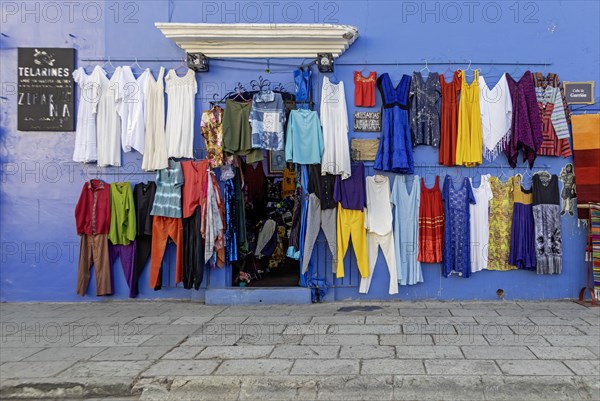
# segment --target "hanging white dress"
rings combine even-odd
[[[472,273],[487,269],[488,263],[489,233],[489,212],[490,202],[493,197],[490,181],[491,174],[481,175],[481,181],[479,187],[474,187],[472,178],[470,178],[472,190],[476,203],[469,205],[470,211],[470,238],[471,260],[471,271]]]
[[[344,87],[344,83],[340,81],[338,84],[331,83],[327,76],[324,76],[322,88],[320,108],[320,113],[324,144],[324,148],[321,165],[321,171],[324,176],[327,172],[334,175],[341,175],[343,180],[351,177],[351,164],[348,137],[348,119]]]
[[[133,149],[143,154],[144,150],[145,134],[144,101],[144,95],[149,69],[146,69],[136,80],[130,66],[122,66],[119,81],[119,86],[116,94],[117,106],[117,110],[121,119],[121,137],[122,147],[124,152],[129,152]]]
[[[118,82],[121,72],[121,67],[117,67],[113,73],[111,78],[108,79],[104,70],[97,66],[100,72],[100,90],[96,113],[97,135],[97,163],[99,167],[108,166],[121,166],[121,121],[117,109],[115,93],[118,89]]]
[[[185,76],[181,77],[177,75],[175,70],[171,69],[165,78],[166,84],[166,92],[168,96],[168,106],[166,128],[166,135],[167,151],[168,157],[183,158],[193,158],[194,111],[195,95],[197,92],[197,85],[194,71],[189,69]]]
[[[165,68],[161,67],[156,81],[150,72],[146,81],[145,96],[145,113],[146,131],[145,146],[143,154],[142,169],[146,171],[160,170],[168,167],[168,160],[165,135],[164,83],[163,82]]]
[[[479,75],[480,99],[480,110],[482,126],[483,156],[490,161],[496,158],[504,149],[510,137],[510,132],[513,115],[512,108],[512,101],[507,81],[506,74],[503,75],[493,89],[489,88],[483,76]]]
[[[100,80],[100,75],[104,72],[98,65],[89,76],[82,67],[79,68],[73,72],[73,77],[79,88],[79,92],[76,129],[75,136],[75,143],[73,157],[74,162],[82,162],[87,163],[97,161],[97,147],[96,106],[99,100]]]

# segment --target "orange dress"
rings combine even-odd
[[[422,263],[441,263],[443,250],[444,222],[444,209],[442,199],[442,195],[439,184],[439,176],[436,176],[435,183],[432,188],[427,188],[423,177],[421,180],[421,192],[419,212],[419,238],[418,261]]]
[[[442,103],[441,110],[441,127],[440,136],[439,159],[439,164],[449,166],[454,166],[456,161],[456,148],[458,128],[459,96],[461,89],[462,79],[459,74],[459,69],[454,74],[452,82],[446,82],[444,76],[440,74],[441,94],[441,99]]]

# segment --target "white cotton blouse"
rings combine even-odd
[[[166,135],[167,151],[168,157],[183,158],[193,158],[194,111],[194,102],[197,91],[197,84],[194,71],[189,69],[183,77],[178,76],[175,70],[171,69],[168,73],[165,79],[166,83],[166,92],[168,96],[168,106],[166,126]]]
[[[482,175],[479,187],[475,187],[471,177],[471,185],[476,204],[469,204],[470,210],[470,232],[471,268],[471,272],[477,272],[488,268],[489,227],[489,212],[490,202],[493,197],[490,181],[490,174]]]
[[[150,72],[146,80],[145,95],[145,111],[146,133],[145,146],[143,154],[142,169],[146,171],[160,170],[168,167],[168,160],[165,133],[164,87],[164,68],[161,67],[156,81]]]
[[[338,84],[332,84],[326,75],[323,79],[320,107],[320,115],[323,134],[324,148],[321,164],[321,171],[324,176],[327,172],[334,175],[341,175],[343,180],[351,177],[351,164],[348,137],[348,117],[345,96],[344,84],[341,80]]]
[[[506,74],[503,74],[497,84],[490,90],[483,76],[479,75],[480,99],[480,109],[482,125],[483,155],[487,160],[493,160],[502,152],[509,138],[513,112],[512,107],[512,101],[507,81]]]
[[[78,162],[89,163],[97,160],[97,138],[96,115],[95,113],[99,95],[101,67],[95,68],[89,76],[81,66],[73,72],[73,77],[79,88],[78,109],[77,113],[73,161]]]
[[[390,185],[388,177],[380,175],[366,177],[366,194],[367,204],[365,220],[365,227],[367,231],[381,235],[385,235],[392,232],[393,227],[392,224],[393,219],[390,189]]]
[[[118,82],[121,74],[121,67],[117,67],[113,73],[110,79],[106,76],[107,72],[98,66],[96,68],[99,72],[99,77],[100,87],[99,98],[96,107],[97,141],[97,163],[99,167],[108,166],[121,166],[121,121],[117,111],[116,96]]]
[[[144,104],[144,94],[146,85],[146,81],[150,72],[148,68],[136,79],[130,66],[123,66],[118,81],[118,90],[116,94],[117,110],[121,119],[121,143],[124,152],[129,152],[135,150],[142,154],[144,153],[145,131]]]

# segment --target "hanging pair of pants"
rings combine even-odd
[[[150,288],[156,288],[159,281],[159,277],[162,261],[169,237],[173,240],[176,246],[176,284],[182,282],[183,260],[183,238],[182,219],[159,216],[154,216],[153,220],[152,237],[152,246],[151,253],[152,255],[150,267]]]
[[[139,280],[145,268],[145,266],[151,254],[152,236],[150,235],[138,235],[136,238],[136,242],[135,257],[133,279],[133,293],[135,298],[139,293]],[[158,283],[156,289],[161,289],[161,272],[159,272],[158,279]]]
[[[336,251],[336,224],[337,208],[322,210],[319,198],[313,193],[309,195],[307,214],[307,221],[302,264],[302,274],[306,273],[317,237],[321,228],[323,230],[330,250],[333,256],[334,262],[337,256]],[[335,272],[335,262],[331,269]]]
[[[192,287],[198,290],[203,280],[204,268],[204,242],[201,233],[201,208],[197,207],[192,215],[188,218],[184,218],[182,223],[183,227],[183,284],[185,289],[191,289]]]
[[[77,288],[77,294],[83,296],[86,294],[90,278],[91,265],[93,265],[96,273],[96,296],[112,295],[111,274],[108,246],[108,234],[100,234],[92,235],[82,234],[80,242],[80,253],[78,269]]]
[[[337,218],[337,269],[336,278],[344,278],[344,267],[343,260],[348,248],[349,240],[352,240],[353,246],[357,261],[358,267],[361,277],[369,277],[369,272],[365,223],[364,221],[365,217],[364,211],[345,209],[338,203]]]
[[[370,272],[370,276],[361,278],[359,292],[364,294],[368,293],[374,272],[379,250],[380,247],[387,264],[390,277],[389,290],[389,294],[398,294],[398,279],[395,255],[395,250],[393,232],[391,230],[388,234],[382,235],[372,232],[367,232],[367,240],[368,256]]]
[[[134,280],[134,271],[136,243],[134,241],[127,245],[114,245],[109,243],[109,262],[112,269],[117,258],[121,259],[122,268],[125,278],[130,290],[129,293],[129,298],[133,298],[138,294],[134,294],[133,282]],[[114,275],[111,275],[111,286],[114,294]]]

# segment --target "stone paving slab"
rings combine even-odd
[[[334,345],[276,345],[269,358],[284,359],[292,359],[296,358],[309,359],[333,359],[337,357],[340,351],[340,346]]]
[[[69,304],[0,304],[2,331],[0,339],[0,399],[24,399],[169,400],[363,400],[600,400],[600,309],[590,309],[568,301],[530,302],[362,302],[358,301],[295,306],[288,305],[208,306],[193,302],[136,300]],[[29,332],[20,332],[20,324],[24,322]],[[43,332],[32,333],[38,323]],[[376,308],[369,312],[364,306]]]

